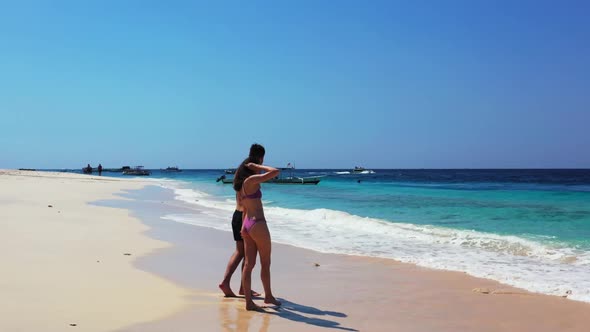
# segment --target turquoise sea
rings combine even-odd
[[[384,257],[434,268],[463,271],[475,276],[488,278],[536,292],[558,295],[570,293],[569,298],[590,302],[590,170],[376,170],[369,174],[352,174],[349,170],[329,169],[323,170],[296,170],[294,176],[323,176],[319,185],[292,185],[264,184],[262,189],[266,215],[274,241],[324,252]],[[170,214],[166,219],[229,231],[229,224],[234,205],[234,193],[231,185],[214,181],[222,174],[222,170],[185,170],[178,173],[153,172],[151,178],[176,191],[177,199],[200,208],[212,218]]]

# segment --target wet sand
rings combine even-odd
[[[469,276],[463,273],[428,269],[391,260],[353,256],[325,254],[280,244],[273,244],[272,280],[273,292],[285,304],[279,308],[268,308],[265,313],[249,312],[244,309],[244,299],[225,299],[217,287],[221,280],[228,260],[235,247],[230,228],[231,215],[227,217],[227,232],[178,223],[160,218],[164,213],[191,213],[196,217],[211,218],[194,207],[188,207],[173,200],[172,193],[153,187],[126,195],[134,201],[118,201],[151,227],[146,235],[168,242],[175,243],[173,247],[159,250],[136,261],[138,268],[160,275],[193,292],[190,307],[163,320],[129,327],[121,331],[191,331],[197,330],[218,331],[321,331],[329,329],[351,331],[587,331],[590,321],[590,304],[570,300],[560,297],[534,294],[489,280]],[[253,274],[253,286],[255,290],[262,290],[258,265]],[[232,287],[235,293],[239,287],[239,271],[232,277]],[[263,304],[261,299],[256,303]]]

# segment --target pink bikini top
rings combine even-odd
[[[242,190],[244,194],[243,198],[246,199],[259,199],[262,197],[262,193],[260,189],[260,188],[254,193],[248,195],[247,193],[246,195],[244,188],[242,188]]]

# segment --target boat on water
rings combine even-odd
[[[161,171],[166,172],[180,172],[183,170],[181,170],[176,166],[172,167],[170,166],[165,169],[161,169]]]
[[[216,182],[220,182],[220,181],[224,184],[228,184],[233,183],[233,178],[227,178],[226,175],[221,175],[220,177],[216,179]]]
[[[272,179],[268,181],[268,183],[283,184],[312,184],[317,185],[321,180],[322,176],[302,177],[294,176],[295,167],[290,163],[284,168],[280,168],[281,172],[278,177]]]
[[[102,172],[112,172],[116,173],[119,172],[123,172],[127,170],[129,170],[132,168],[129,166],[123,166],[120,168],[103,168]],[[92,169],[96,171],[98,170],[96,169]]]
[[[102,172],[107,172],[120,173],[131,170],[132,168],[129,166],[123,166],[120,168],[103,168]],[[93,168],[93,171],[98,171],[97,168]]]
[[[152,173],[148,170],[146,170],[142,167],[144,166],[136,166],[136,167],[123,170],[123,174],[126,175],[145,176],[147,176],[151,174]]]
[[[321,177],[320,176],[312,177],[302,177],[289,176],[285,177],[279,177],[269,180],[268,183],[283,184],[311,184],[316,185],[321,181]]]
[[[268,181],[265,183],[284,184],[310,184],[317,185],[321,181],[320,177],[284,177],[282,178],[276,178]],[[224,184],[233,184],[233,178],[221,177],[217,179],[217,182],[221,181]]]
[[[123,166],[120,168],[104,168],[103,167],[102,172],[108,172],[119,173],[131,170],[132,168],[129,166]],[[97,167],[92,167],[89,165],[87,166],[82,168],[82,172],[85,174],[91,174],[95,172],[99,172]],[[74,171],[74,170],[63,169],[61,172],[65,172]]]
[[[224,172],[226,174],[235,174],[236,170],[237,169],[231,168],[229,169],[225,169]]]
[[[272,179],[265,183],[284,184],[310,184],[317,185],[321,180],[323,176],[303,177],[294,176],[293,172],[294,172],[295,167],[290,167],[290,163],[287,168],[280,168],[281,172],[279,176]],[[220,182],[220,181],[224,184],[229,184],[233,183],[233,177],[229,178],[223,175],[217,178],[216,182]]]
[[[352,171],[353,174],[373,174],[376,173],[372,170],[368,170],[363,167],[357,166],[356,165]]]

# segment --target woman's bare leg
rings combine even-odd
[[[255,241],[249,236],[244,236],[245,262],[242,274],[242,285],[244,289],[244,293],[246,302],[246,310],[260,310],[260,307],[255,304],[252,299],[251,284],[251,279],[252,271],[256,263],[257,245]]]
[[[271,261],[271,240],[269,231],[266,222],[259,222],[253,226],[250,231],[250,235],[256,243],[258,251],[260,255],[261,267],[261,279],[263,284],[265,296],[264,302],[269,304],[280,305],[280,301],[276,300],[272,294],[271,285],[270,267]]]
[[[241,281],[240,283],[239,295],[244,295],[244,291],[243,284]],[[259,297],[261,294],[253,290],[251,290],[251,295],[255,297]],[[244,241],[238,241],[241,242],[241,249],[243,253],[243,256],[245,256]],[[241,270],[243,274],[243,272],[245,264],[245,258],[242,262]],[[241,278],[239,279],[241,280]]]

